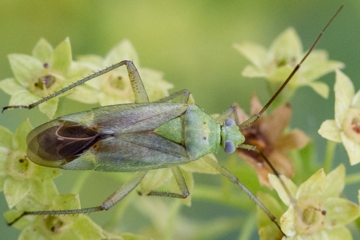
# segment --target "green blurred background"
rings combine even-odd
[[[324,25],[342,3],[346,6],[316,47],[327,50],[331,59],[342,61],[346,66],[344,71],[353,81],[356,89],[360,89],[360,33],[359,29],[360,15],[360,2],[356,0],[348,1],[309,0],[289,1],[206,1],[202,0],[164,1],[117,1],[113,0],[101,1],[67,0],[57,1],[1,0],[0,5],[0,79],[13,76],[6,56],[11,53],[21,53],[30,54],[33,47],[40,37],[44,37],[54,46],[69,36],[74,57],[84,54],[96,54],[104,56],[112,47],[124,38],[130,39],[138,52],[142,66],[162,71],[166,80],[174,84],[174,91],[185,88],[191,91],[197,103],[209,113],[220,113],[236,101],[247,110],[251,94],[256,92],[263,103],[269,99],[264,80],[243,78],[240,73],[248,63],[231,45],[236,42],[251,41],[269,46],[273,39],[289,26],[294,26],[307,50]],[[291,126],[302,129],[319,143],[317,150],[320,160],[324,155],[326,141],[318,136],[317,131],[322,121],[333,118],[333,90],[328,100],[323,99],[308,88],[298,90],[291,101],[294,111]],[[35,127],[47,118],[37,111],[18,110],[6,112],[0,116],[0,123],[13,131],[28,116]],[[183,210],[190,216],[195,214],[208,216],[214,206],[194,202],[193,208]],[[350,169],[343,147],[339,146],[336,152],[336,160],[345,164],[348,172],[360,171],[360,166],[355,166]],[[18,231],[5,225],[5,220],[0,221],[0,233],[8,239],[13,239],[18,235]],[[65,192],[69,191],[73,178],[65,174],[60,181],[60,191]],[[345,195],[353,201],[357,201],[357,186],[349,186]],[[334,74],[329,74],[321,79],[333,89]],[[0,106],[6,106],[10,97],[0,91]],[[88,207],[85,198],[93,197],[98,191],[91,191],[90,186],[89,191],[80,196]],[[8,210],[2,192],[0,198],[1,213]],[[252,179],[242,179],[245,183],[258,181],[254,174]],[[96,196],[96,205],[108,196]],[[211,181],[223,181],[218,177],[206,176]],[[107,188],[109,193],[117,188],[117,184]],[[108,183],[105,176],[103,182],[98,184],[105,187]],[[233,211],[223,211],[211,215],[231,213]],[[225,237],[232,238],[232,234]],[[128,217],[141,217],[136,215]],[[242,197],[247,198],[244,193]]]

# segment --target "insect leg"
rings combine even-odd
[[[235,106],[232,106],[229,108],[217,117],[215,119],[218,123],[223,124],[226,118],[228,118],[230,116],[235,112]],[[239,124],[236,121],[237,125]],[[236,118],[238,117],[236,116],[235,116]]]
[[[280,177],[279,173],[278,173],[269,160],[263,153],[263,152],[256,148],[257,147],[252,145],[246,144],[242,144],[237,147],[258,153],[265,161],[271,169],[273,173],[277,176],[281,184],[285,191],[288,196],[290,203],[294,206],[296,201],[283,181]]]
[[[133,91],[135,96],[135,103],[148,103],[149,101],[149,99],[146,91],[138,71],[132,61],[126,61],[126,65],[128,73],[132,88]]]
[[[204,158],[207,163],[218,171],[228,179],[232,182],[240,187],[250,198],[252,200],[262,209],[272,222],[276,223],[275,224],[284,236],[286,236],[281,229],[281,228],[275,217],[251,192],[251,191],[242,184],[237,177],[224,167],[212,159],[210,158]]]
[[[77,209],[63,210],[54,210],[38,211],[34,211],[24,212],[17,218],[7,225],[12,225],[24,216],[29,215],[45,215],[76,214],[89,213],[99,211],[107,210],[109,209],[124,198],[126,196],[133,190],[134,190],[144,177],[148,171],[142,171],[136,173],[133,178],[128,181],[122,185],[119,189],[110,196],[99,206],[94,207]]]
[[[169,192],[155,191],[151,191],[151,192],[146,195],[148,196],[157,196],[175,198],[180,198],[184,199],[188,197],[190,194],[184,178],[179,168],[180,167],[172,167],[171,169],[174,176],[181,192],[181,194],[177,193]],[[140,195],[142,194],[140,193],[139,193]]]
[[[144,86],[140,76],[135,66],[132,61],[124,60],[92,74],[77,81],[63,88],[58,91],[53,93],[48,96],[41,99],[40,100],[29,105],[17,105],[7,106],[3,107],[2,112],[8,109],[18,108],[22,108],[31,109],[42,103],[47,101],[60,95],[90,80],[109,72],[121,66],[126,65],[131,84],[135,97],[135,103],[149,102],[149,100]]]
[[[172,94],[167,97],[160,99],[157,101],[155,102],[159,102],[163,103],[165,102],[178,103],[187,103],[189,100],[190,96],[190,92],[188,90],[184,89],[182,90],[181,90]]]

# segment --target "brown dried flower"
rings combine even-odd
[[[290,104],[286,104],[277,108],[268,116],[264,113],[259,119],[249,126],[240,130],[247,140],[243,143],[255,146],[266,156],[277,172],[290,178],[294,175],[294,167],[291,159],[284,153],[289,150],[300,149],[307,144],[310,139],[305,133],[298,129],[295,129],[285,134],[284,133],[291,118],[291,108]],[[239,156],[255,168],[261,184],[272,188],[268,179],[268,174],[273,173],[271,169],[262,157],[254,151],[239,148],[237,151]],[[263,108],[256,95],[253,95],[251,102],[251,115],[259,112]],[[245,121],[250,117],[236,104],[236,110],[240,123]]]

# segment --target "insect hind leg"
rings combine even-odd
[[[170,192],[156,191],[152,191],[145,195],[148,196],[158,196],[162,197],[179,198],[183,199],[187,198],[190,194],[186,183],[184,178],[179,168],[180,167],[172,167],[171,169],[177,183],[182,194]],[[141,192],[137,192],[141,195],[143,194]]]
[[[23,217],[29,215],[52,215],[50,216],[59,215],[65,215],[82,214],[100,211],[108,210],[125,197],[132,191],[137,187],[144,177],[148,171],[140,171],[135,174],[130,180],[125,183],[116,191],[105,200],[100,206],[85,208],[78,209],[60,210],[56,210],[34,211],[25,211],[18,217],[12,221],[7,224],[11,226]]]
[[[191,95],[189,91],[185,89],[183,89],[168,96],[157,101],[155,102],[163,103],[167,102],[176,103],[188,103],[190,99],[191,101],[190,95]]]

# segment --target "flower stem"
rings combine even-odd
[[[351,174],[346,176],[345,181],[346,185],[355,184],[360,182],[360,173],[355,173],[357,174]]]
[[[333,162],[333,158],[336,145],[336,142],[335,142],[328,140],[327,143],[326,155],[325,156],[324,167],[323,167],[325,172],[329,172],[331,169]]]
[[[249,214],[249,217],[248,217],[246,222],[239,236],[238,240],[243,240],[250,239],[252,233],[256,225],[256,215],[254,214]]]
[[[80,190],[90,175],[91,173],[91,171],[83,171],[79,176],[75,182],[72,188],[72,191],[71,192],[75,193],[79,193],[80,191]]]

